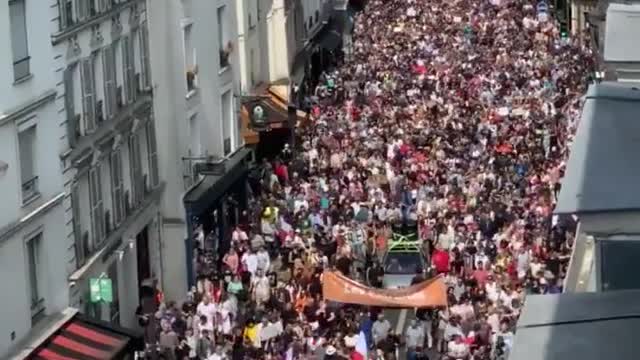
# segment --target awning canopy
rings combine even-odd
[[[207,174],[201,182],[187,192],[184,197],[184,203],[187,210],[195,214],[200,214],[208,210],[213,203],[219,198],[248,171],[245,158],[246,159],[251,152],[249,148],[242,148],[225,161],[225,171],[222,175]]]
[[[324,271],[322,280],[323,286],[323,297],[328,300],[337,302],[370,306],[405,308],[430,308],[443,306],[447,306],[447,287],[443,280],[440,276],[409,287],[397,289],[380,289],[368,287],[348,278],[337,272],[331,271]]]
[[[586,97],[580,122],[572,145],[555,212],[561,214],[566,214],[634,210],[640,209],[640,194],[637,190],[640,183],[640,169],[637,165],[637,155],[640,151],[640,143],[637,138],[640,133],[640,122],[637,118],[640,108],[640,91],[633,84],[613,83],[604,82],[590,87]]]
[[[102,360],[121,359],[126,355],[144,349],[142,336],[134,335],[131,331],[117,328],[76,315],[52,335],[39,347],[32,352],[26,359],[31,360]]]

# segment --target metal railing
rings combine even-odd
[[[38,176],[35,176],[22,183],[22,193],[23,203],[27,202],[38,195],[39,194],[38,189]]]

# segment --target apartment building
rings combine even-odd
[[[214,231],[220,240],[233,223],[239,205],[245,201],[244,186],[247,171],[244,165],[248,155],[241,137],[238,113],[240,88],[236,15],[236,0],[154,0],[148,2],[150,56],[153,73],[155,126],[159,144],[158,157],[161,178],[167,182],[161,208],[161,224],[163,243],[163,289],[167,298],[181,299],[194,279],[192,256],[194,246],[192,232],[196,224],[203,225],[208,233]],[[258,21],[256,1],[251,21]]]
[[[51,4],[54,12],[50,19],[55,25],[49,40],[53,47],[55,90],[57,94],[55,106],[66,147],[58,154],[66,195],[64,200],[66,249],[70,253],[64,258],[69,285],[69,304],[88,316],[129,327],[137,326],[134,312],[139,303],[140,289],[161,276],[158,213],[163,187],[159,175],[158,151],[152,107],[152,89],[149,53],[147,6],[144,0],[60,0]],[[90,285],[98,280],[110,288],[111,300],[96,301],[92,299]]]
[[[4,51],[0,55],[0,199],[0,285],[4,290],[0,296],[0,358],[25,338],[31,330],[44,324],[51,315],[65,308],[68,303],[66,266],[68,241],[66,235],[64,205],[64,184],[58,155],[66,148],[63,129],[59,127],[57,99],[63,94],[56,86],[57,79],[53,71],[52,47],[48,25],[52,14],[38,2],[13,0],[0,3],[0,21],[4,26],[0,39]]]

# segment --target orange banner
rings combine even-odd
[[[441,276],[404,288],[398,289],[380,289],[368,287],[346,277],[338,272],[332,271],[325,271],[323,275],[323,296],[325,299],[338,302],[371,306],[390,307],[423,308],[430,308],[442,306],[447,306],[447,287]]]

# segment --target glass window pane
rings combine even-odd
[[[637,276],[637,271],[633,271],[640,268],[638,261],[640,257],[640,241],[628,241],[620,240],[602,241],[601,250],[601,282],[603,290],[608,291],[615,290],[636,289],[640,289],[640,277]]]
[[[13,61],[16,62],[23,59],[28,56],[27,37],[26,26],[25,21],[26,17],[25,10],[25,0],[11,0],[9,3],[11,37],[12,41]]]

